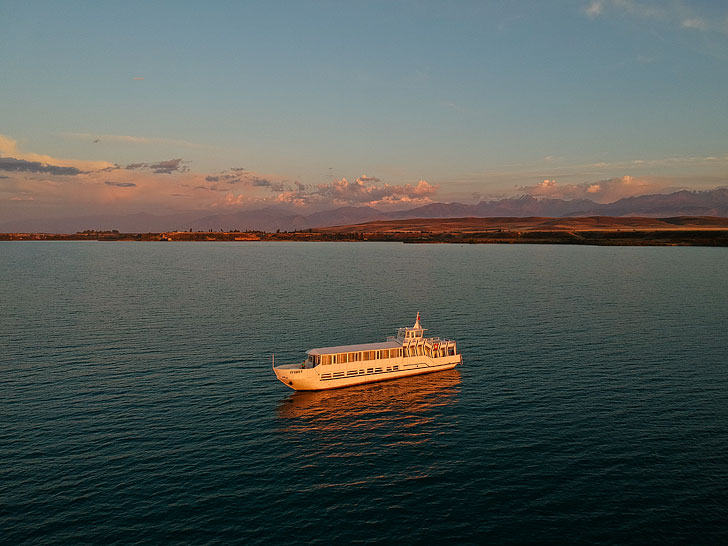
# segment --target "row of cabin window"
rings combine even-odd
[[[402,357],[402,349],[387,349],[355,352],[326,355],[309,355],[309,361],[313,360],[314,365],[322,364],[326,365],[333,364],[339,364],[351,362]]]

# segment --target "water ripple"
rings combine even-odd
[[[0,243],[3,314],[0,330],[0,526],[5,544],[310,543],[352,542],[463,543],[720,543],[728,534],[728,339],[722,334],[728,317],[723,285],[728,255],[721,249],[677,248],[492,247],[468,245],[306,244],[216,245]],[[433,334],[458,338],[465,364],[449,372],[333,391],[294,394],[275,381],[270,371],[271,352],[281,361],[298,358],[307,347],[379,340],[419,309]]]

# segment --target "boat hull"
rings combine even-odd
[[[310,391],[334,389],[382,381],[386,381],[411,376],[448,370],[462,363],[462,355],[458,354],[444,357],[432,358],[422,356],[391,359],[387,362],[377,362],[375,366],[371,361],[354,365],[331,366],[306,368],[300,365],[286,365],[272,368],[278,379],[287,386],[297,391]]]

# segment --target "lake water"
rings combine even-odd
[[[0,242],[0,542],[8,544],[184,544],[382,542],[437,543],[717,543],[728,538],[728,253],[726,249],[556,246],[410,245],[379,243],[174,243]],[[380,341],[414,320],[417,310],[430,334],[457,339],[465,364],[449,372],[319,393],[294,393],[275,379],[270,368],[271,352],[280,363],[297,360],[311,347]]]

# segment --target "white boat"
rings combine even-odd
[[[462,362],[462,355],[458,353],[456,341],[431,337],[425,337],[418,312],[416,321],[413,327],[399,328],[397,335],[388,337],[386,342],[318,348],[308,350],[306,360],[293,364],[273,365],[273,370],[280,381],[295,390],[302,391],[331,389],[451,369]]]

